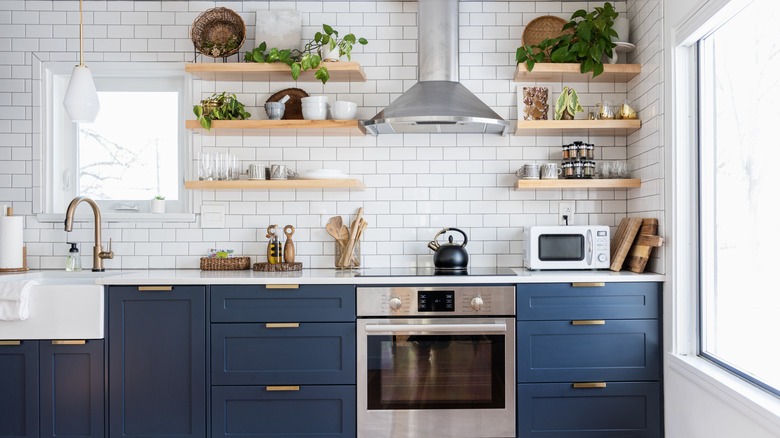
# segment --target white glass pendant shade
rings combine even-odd
[[[63,103],[66,110],[72,121],[77,122],[93,122],[99,113],[100,105],[95,85],[91,73],[87,67],[83,65],[75,66],[70,79]]]

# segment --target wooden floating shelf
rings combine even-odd
[[[211,131],[204,130],[198,120],[186,120],[186,126],[187,130],[193,130],[201,134],[208,135],[222,134],[227,135],[259,135],[257,134],[280,136],[311,135],[316,136],[365,136],[365,127],[357,120],[218,120],[212,121]]]
[[[189,181],[185,181],[185,189],[201,189],[205,190],[210,189],[218,190],[223,189],[289,189],[332,188],[355,188],[365,190],[365,184],[361,181],[357,179],[319,179],[315,180],[297,179],[291,179],[289,180],[240,180],[218,181],[203,181],[197,180]]]
[[[641,73],[641,64],[604,64],[604,72],[593,79],[592,72],[584,74],[580,72],[580,64],[574,63],[535,63],[533,70],[529,72],[525,63],[517,64],[517,66],[514,77],[514,82],[583,82],[624,83],[629,81]]]
[[[638,130],[641,126],[641,121],[636,119],[630,120],[624,119],[622,120],[518,120],[516,129],[514,135],[519,136],[542,136],[565,135],[579,136],[586,135],[628,135]]]
[[[538,179],[532,180],[518,180],[514,191],[532,189],[606,189],[629,188],[637,188],[641,187],[641,179],[550,179],[548,180]]]
[[[293,81],[289,65],[281,63],[263,63],[235,62],[233,63],[185,63],[185,71],[200,79],[223,81]],[[330,77],[329,81],[338,82],[366,82],[366,73],[358,62],[327,62],[322,64],[327,67]],[[300,73],[298,81],[309,82],[321,81],[315,78],[315,70],[308,70]]]

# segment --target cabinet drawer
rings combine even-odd
[[[658,438],[662,435],[660,396],[660,388],[658,382],[608,382],[604,388],[573,388],[572,383],[532,384],[518,384],[518,436],[528,437],[561,438]]]
[[[317,322],[332,321],[355,321],[355,288],[351,285],[301,285],[296,288],[276,288],[271,285],[231,286],[221,285],[211,287],[211,308],[212,322],[276,322],[299,321]]]
[[[556,382],[618,380],[657,380],[659,376],[659,337],[657,320],[579,320],[575,321],[537,321],[531,322],[517,321],[517,352],[518,382]]]
[[[298,323],[296,327],[268,327],[264,324],[212,324],[212,385],[289,385],[312,384],[354,384],[356,380],[355,373],[356,362],[355,323]]]
[[[212,438],[239,437],[244,438],[267,437],[295,437],[302,438],[321,437],[344,438],[356,436],[356,393],[355,386],[335,386],[308,386],[294,387],[289,390],[275,391],[268,387],[251,386],[247,387],[230,387],[218,386],[212,387]]]
[[[519,284],[517,290],[517,320],[584,319],[628,319],[657,318],[661,293],[661,283],[562,283],[540,284]]]

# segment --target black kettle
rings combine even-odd
[[[469,258],[468,253],[465,247],[467,245],[468,239],[465,232],[457,228],[445,228],[436,234],[433,241],[428,243],[428,247],[435,252],[433,257],[434,263],[436,269],[466,269],[468,264]],[[441,245],[437,242],[438,236],[449,231],[456,231],[462,234],[464,238],[463,244],[457,244],[453,242],[453,236],[449,235],[449,242]]]

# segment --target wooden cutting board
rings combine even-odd
[[[610,250],[610,270],[615,271],[620,271],[627,256],[634,240],[641,227],[643,222],[642,218],[623,218],[611,243]]]
[[[650,219],[644,219],[642,225],[626,259],[626,263],[629,270],[636,273],[640,273],[644,272],[647,263],[651,252],[653,248],[662,246],[663,242],[663,238],[658,235],[658,219],[648,218]]]

